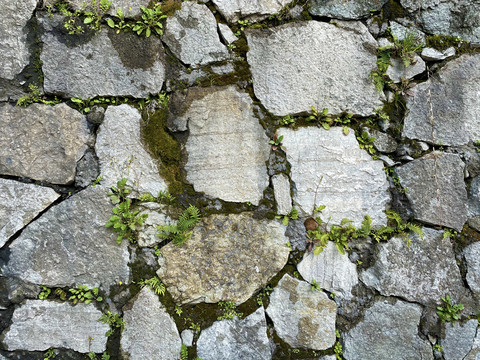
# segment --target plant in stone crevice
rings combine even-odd
[[[100,302],[104,299],[99,295],[99,291],[98,287],[93,287],[95,288],[90,289],[86,286],[80,285],[76,288],[72,288],[68,290],[72,295],[67,299],[75,304],[79,302],[84,302],[82,303],[88,304],[94,301]]]
[[[338,330],[336,330],[336,336],[337,340],[334,346],[334,352],[336,360],[342,360],[343,358],[343,348],[340,342],[340,334]]]
[[[232,301],[220,301],[218,304],[223,311],[223,315],[219,316],[216,320],[224,320],[226,319],[231,320],[235,318],[233,317],[237,317],[239,318],[243,316],[243,313],[241,313],[237,312],[235,303]]]
[[[88,97],[87,99],[83,99],[79,97],[73,97],[70,99],[74,106],[77,110],[84,114],[89,112],[93,106],[98,105],[118,105],[126,103],[130,100],[126,98],[114,97],[104,97],[92,98]]]
[[[105,333],[105,336],[108,337],[114,333],[116,329],[119,329],[121,333],[122,332],[125,324],[123,319],[122,319],[118,313],[113,313],[109,311],[108,311],[102,315],[98,320],[98,321],[109,325],[110,329]]]
[[[317,121],[325,130],[329,130],[331,126],[332,124],[333,126],[333,121],[330,115],[328,115],[328,108],[324,108],[321,112],[318,111],[315,106],[311,105],[312,115],[307,117],[307,121]]]
[[[282,136],[278,137],[277,133],[276,135],[275,133],[272,138],[269,142],[269,143],[272,147],[272,150],[275,151],[280,147],[282,146],[282,142],[284,137]]]
[[[161,4],[157,3],[153,9],[140,6],[142,13],[141,20],[137,21],[135,25],[131,29],[139,35],[141,35],[144,31],[147,38],[154,32],[160,36],[164,35],[163,34],[163,28],[162,19],[166,18],[166,15],[163,15],[161,8]]]
[[[56,4],[56,8],[65,16],[65,21],[64,26],[71,35],[76,34],[81,34],[85,32],[85,28],[92,30],[97,34],[100,30],[101,22],[103,18],[108,11],[113,1],[105,0],[91,0],[90,4],[84,1],[81,8],[73,11],[69,9],[68,3],[62,1]]]
[[[51,292],[51,289],[45,286],[41,285],[42,290],[39,294],[38,297],[40,300],[44,300],[47,299]]]
[[[408,247],[412,244],[412,240],[410,236],[410,232],[416,233],[423,241],[423,232],[421,226],[409,221],[405,222],[398,213],[390,209],[386,211],[386,215],[388,220],[389,220],[389,224],[371,232],[371,234],[377,242],[383,240],[387,240],[391,236],[399,236],[405,239]]]
[[[266,286],[265,288],[261,290],[257,296],[256,301],[258,305],[263,306],[264,304],[264,299],[270,295],[273,290],[270,286]]]
[[[89,352],[91,353],[87,353],[88,358],[91,360],[99,360],[99,359],[95,353],[93,352]],[[110,360],[110,354],[109,356],[107,352],[104,352],[101,356],[100,360],[106,360]]]
[[[160,225],[156,228],[160,232],[155,235],[162,239],[167,240],[172,240],[174,245],[181,245],[189,239],[193,233],[191,230],[197,225],[200,220],[200,212],[195,206],[191,205],[186,209],[185,209],[175,224],[165,225]]]
[[[448,294],[440,299],[444,302],[443,306],[437,306],[437,315],[439,316],[442,323],[448,322],[452,322],[452,327],[456,323],[454,322],[460,319],[460,314],[464,309],[464,304],[454,304]]]
[[[290,220],[294,220],[298,219],[299,215],[298,210],[294,207],[293,207],[289,214],[283,216],[281,214],[274,217],[278,219],[284,218],[282,220],[283,225],[288,225],[289,221]]]
[[[29,87],[29,93],[19,98],[15,106],[27,106],[33,103],[40,103],[48,105],[54,106],[62,101],[55,96],[53,100],[49,100],[46,96],[42,95],[38,87],[33,84],[29,84],[28,89]]]
[[[365,150],[371,155],[376,155],[376,151],[373,145],[373,143],[375,139],[375,137],[370,137],[368,132],[367,131],[363,131],[362,133],[356,136],[357,141],[358,140],[360,148],[364,149]]]
[[[157,295],[165,295],[166,287],[158,276],[155,276],[149,279],[140,280],[140,281],[136,283],[142,288],[146,286],[151,290]]]
[[[56,356],[55,349],[51,348],[47,350],[44,355],[44,359],[42,360],[50,360],[55,358]]]
[[[415,56],[417,52],[422,50],[423,45],[419,39],[414,33],[407,31],[404,35],[404,39],[400,40],[393,35],[394,45],[394,55],[395,55],[401,58],[405,67],[409,66],[415,62]]]

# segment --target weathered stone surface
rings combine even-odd
[[[140,6],[148,7],[150,0],[108,0],[112,3],[107,13],[113,15],[117,15],[117,9],[121,9],[123,13],[126,17],[133,17],[142,14]],[[69,4],[74,10],[80,10],[84,9],[88,11],[93,10],[89,2],[84,0],[66,0]],[[53,6],[56,0],[44,0],[44,6]]]
[[[478,330],[477,333],[474,339],[471,350],[469,352],[465,358],[462,360],[479,360],[480,358],[480,333]]]
[[[343,19],[359,19],[369,17],[371,11],[379,11],[388,0],[365,0],[361,1],[355,0],[313,0],[309,12],[314,15]]]
[[[352,130],[346,137],[340,127],[333,127],[329,131],[315,127],[294,130],[281,128],[278,136],[284,136],[283,142],[287,157],[291,165],[291,176],[297,191],[294,200],[300,206],[302,210],[310,215],[313,211],[315,205],[326,205],[323,215],[325,219],[331,217],[331,224],[339,224],[344,217],[352,220],[356,226],[360,226],[366,214],[370,215],[374,225],[382,225],[386,223],[385,208],[390,199],[388,191],[388,185],[381,161],[373,161],[366,151],[360,149]]]
[[[367,359],[375,360],[392,359],[418,359],[429,360],[433,359],[432,350],[431,345],[426,341],[421,339],[418,335],[418,327],[422,312],[420,306],[401,301],[397,301],[393,305],[385,301],[376,301],[373,306],[366,310],[364,319],[344,336],[344,350],[343,355],[346,360]]]
[[[189,329],[185,329],[187,330],[182,331],[181,335],[182,343],[186,345],[187,347],[193,345],[194,335],[194,331]]]
[[[476,176],[472,181],[468,192],[468,216],[471,217],[479,216],[480,214],[480,176]]]
[[[399,41],[403,41],[407,34],[413,34],[420,43],[425,44],[426,42],[425,34],[420,30],[412,23],[405,22],[405,24],[401,24],[395,21],[390,21],[390,26],[389,26],[391,34]]]
[[[286,5],[291,1],[289,0],[214,0],[212,1],[218,8],[224,17],[230,22],[236,23],[239,19],[246,18],[250,21],[258,21],[266,18],[270,15],[277,13]]]
[[[13,323],[3,334],[3,342],[10,351],[17,350],[44,351],[50,348],[67,348],[83,353],[93,352],[98,353],[105,351],[107,339],[104,334],[109,330],[109,325],[97,321],[102,314],[93,304],[86,305],[82,303],[73,306],[67,302],[63,303],[39,300],[27,300],[23,305],[14,311],[12,319]]]
[[[184,63],[190,65],[204,65],[216,61],[221,61],[226,59],[230,56],[227,47],[221,43],[217,29],[217,23],[215,18],[206,5],[193,2],[183,2],[181,9],[175,12],[173,16],[167,18],[166,29],[163,39],[173,53]]]
[[[196,191],[204,192],[208,195],[232,202],[250,202],[257,206],[262,197],[264,189],[268,186],[268,179],[265,162],[267,161],[270,151],[268,140],[258,120],[254,116],[252,108],[253,103],[248,94],[237,91],[234,86],[209,89],[197,88],[190,90],[185,101],[186,106],[176,118],[176,122],[187,123],[190,131],[186,147],[188,155],[188,161],[185,167],[187,174],[187,180],[192,183]]]
[[[212,326],[202,331],[197,342],[197,353],[200,358],[204,360],[236,359],[255,360],[270,360],[272,356],[267,333],[267,326],[263,307],[261,307],[243,320],[236,318],[229,320],[216,321]]]
[[[455,53],[455,48],[452,47],[444,51],[440,51],[432,48],[423,48],[421,54],[421,55],[424,60],[431,61],[441,61],[447,58],[449,54],[449,53],[446,52],[451,50],[449,49],[453,49],[453,56]]]
[[[480,298],[480,242],[475,242],[464,249],[463,254],[466,260],[467,270],[466,279],[469,287],[472,291],[476,297]]]
[[[157,227],[160,225],[168,225],[172,224],[172,219],[167,215],[165,210],[166,206],[156,203],[144,203],[139,206],[140,215],[146,214],[149,217],[143,222],[143,226],[138,230],[138,237],[137,241],[139,247],[152,247],[158,243],[163,240],[157,236],[158,232]]]
[[[480,2],[477,0],[467,1],[455,0],[457,1],[445,0],[429,0],[420,2],[416,0],[400,0],[401,5],[415,17],[416,22],[422,26],[428,33],[440,34],[452,36],[458,36],[465,40],[475,43],[480,43]]]
[[[2,4],[2,11],[0,17],[0,77],[11,80],[25,68],[29,63],[29,59],[30,55],[27,46],[27,32],[26,25],[32,16],[37,4],[37,0],[27,0],[21,1],[6,2]]]
[[[85,187],[90,185],[96,180],[99,175],[99,167],[98,160],[93,150],[88,149],[85,153],[83,157],[78,161],[76,169],[75,184],[78,187]]]
[[[85,117],[65,104],[59,104],[53,107],[37,104],[33,104],[26,108],[17,107],[7,104],[0,106],[0,173],[4,175],[23,176],[58,184],[65,184],[74,181],[76,163],[84,154],[90,137]]]
[[[407,138],[417,139],[440,145],[455,146],[462,145],[480,138],[480,119],[477,115],[480,111],[480,98],[478,94],[480,90],[480,54],[475,55],[464,55],[450,62],[431,78],[425,82],[412,88],[413,96],[408,98],[407,103],[408,112],[405,121],[403,133]]]
[[[180,246],[176,246],[171,243],[161,248],[162,256],[159,260],[160,268],[157,273],[168,288],[175,301],[180,304],[205,302],[213,303],[223,300],[233,301],[237,304],[244,302],[257,290],[265,286],[268,281],[286,264],[289,254],[289,249],[285,244],[287,240],[284,234],[285,228],[277,222],[261,221],[253,219],[251,215],[241,214],[239,215],[214,215],[204,219],[193,231],[193,235],[187,242]]]
[[[140,128],[142,119],[138,110],[128,105],[124,104],[119,106],[110,106],[105,113],[105,118],[99,129],[95,149],[99,160],[102,177],[102,185],[109,187],[116,184],[119,179],[127,178],[135,190],[141,193],[150,193],[155,196],[161,191],[167,190],[167,186],[165,182],[159,174],[157,165],[152,158],[146,151],[142,143]]]
[[[151,290],[145,286],[124,312],[125,328],[121,335],[121,348],[125,358],[132,360],[151,359],[177,360],[180,355],[180,351],[182,342],[175,323],[159,300],[158,296]]]
[[[470,320],[463,324],[456,323],[453,327],[451,323],[446,323],[445,328],[445,338],[441,342],[445,360],[464,360],[466,355],[469,353],[472,348],[473,342],[477,332],[478,320]]]
[[[239,39],[237,38],[229,27],[229,26],[225,24],[219,23],[218,25],[221,35],[225,41],[226,42],[229,44]]]
[[[458,155],[450,153],[433,152],[397,168],[396,171],[400,179],[401,185],[409,190],[405,193],[413,208],[415,218],[422,221],[436,225],[446,226],[461,231],[463,226],[467,219],[467,194],[464,181],[464,164]]]
[[[275,200],[277,204],[277,213],[283,215],[289,214],[292,209],[292,200],[290,194],[290,182],[288,176],[282,173],[272,176],[272,182],[274,190]]]
[[[394,152],[397,148],[397,144],[394,138],[389,135],[378,130],[372,129],[368,129],[368,134],[369,132],[370,136],[375,137],[373,144],[378,151],[385,153],[390,153]]]
[[[250,49],[246,55],[253,77],[254,92],[265,107],[274,114],[281,116],[311,111],[312,105],[319,109],[328,108],[330,113],[350,112],[365,116],[373,114],[375,108],[382,104],[378,92],[369,76],[372,70],[376,69],[376,49],[377,43],[364,25],[360,23],[349,24],[350,29],[316,21],[292,23],[268,29],[245,31]]]
[[[108,189],[98,186],[94,188],[88,188],[76,194],[50,209],[38,219],[26,227],[20,236],[9,246],[10,254],[8,261],[2,268],[4,276],[16,276],[26,281],[49,286],[67,286],[74,287],[80,285],[85,285],[89,287],[101,286],[105,289],[119,281],[127,283],[129,279],[130,270],[128,266],[129,256],[126,241],[121,246],[116,243],[116,234],[110,229],[104,228],[111,214],[112,205],[107,195]]]
[[[40,18],[40,22],[45,30],[42,36],[43,46],[41,57],[43,63],[44,85],[45,92],[58,94],[68,97],[79,97],[83,98],[99,96],[130,96],[140,98],[160,92],[165,78],[165,66],[164,51],[161,41],[155,36],[147,37],[139,37],[134,33],[121,32],[116,35],[113,30],[104,29],[87,42],[67,34],[63,34],[63,19],[60,15],[53,18]],[[131,56],[138,52],[143,56]]]
[[[339,296],[347,298],[351,298],[351,290],[358,282],[358,277],[356,267],[349,259],[347,254],[341,254],[337,249],[333,242],[328,242],[327,247],[318,255],[314,255],[313,252],[309,253],[305,253],[303,260],[298,264],[297,268],[302,277],[307,281],[311,282],[315,280],[321,288],[330,292],[334,292]]]
[[[332,346],[335,342],[336,303],[328,298],[325,293],[311,290],[311,286],[306,282],[295,279],[286,274],[279,282],[270,296],[270,303],[266,311],[268,315],[272,320],[276,331],[279,337],[293,347],[300,347],[318,350],[323,350]]]
[[[381,243],[377,245],[379,249],[377,260],[373,266],[360,274],[360,279],[368,286],[375,288],[384,296],[396,296],[404,298],[409,301],[413,301],[424,304],[434,303],[447,293],[454,296],[463,292],[462,280],[449,239],[443,239],[443,232],[423,227],[424,241],[417,234],[410,234],[413,243],[408,247],[406,240],[400,237],[394,237],[386,243]]]
[[[403,60],[395,57],[390,60],[391,65],[387,69],[386,73],[389,77],[394,83],[400,83],[404,79],[410,79],[419,74],[425,71],[426,68],[425,63],[420,56],[414,54],[414,59],[411,64],[407,67],[405,67]]]
[[[32,184],[27,184],[5,179],[0,179],[0,248],[7,242],[9,238],[26,225],[32,220],[42,211],[58,198],[60,195],[50,188],[42,187]]]

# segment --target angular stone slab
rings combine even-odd
[[[339,224],[345,218],[351,219],[358,228],[367,214],[371,217],[374,225],[386,225],[385,207],[390,200],[388,185],[381,161],[374,161],[365,150],[360,149],[353,130],[346,137],[340,127],[333,127],[329,131],[315,127],[309,127],[295,130],[281,128],[278,132],[279,136],[284,136],[283,142],[288,161],[291,165],[291,176],[297,191],[293,201],[300,206],[303,211],[309,215],[313,213],[314,205],[325,205],[326,207],[322,213],[325,220],[331,216],[331,224]]]
[[[290,213],[292,209],[292,200],[290,194],[290,182],[288,176],[282,173],[272,176],[272,183],[274,190],[274,194],[277,205],[277,213],[282,215],[286,215]]]
[[[140,212],[139,215],[147,214],[148,218],[143,221],[143,226],[138,229],[138,237],[137,242],[139,247],[152,247],[164,240],[159,237],[155,235],[158,234],[157,226],[162,225],[169,225],[175,222],[167,215],[166,206],[164,205],[153,202],[148,203],[143,203],[137,208]]]
[[[422,312],[420,306],[400,301],[396,301],[393,305],[386,301],[376,301],[374,305],[366,310],[364,319],[351,330],[344,335],[344,349],[343,356],[346,360],[369,359],[375,360],[386,359],[414,359],[433,360],[432,348],[428,341],[422,340],[418,335],[418,328]]]
[[[403,60],[395,57],[390,60],[391,65],[387,69],[386,73],[389,77],[394,83],[400,83],[404,79],[410,79],[419,74],[425,71],[426,67],[424,62],[421,57],[415,54],[413,62],[407,67],[405,67]]]
[[[235,23],[242,18],[246,18],[250,21],[259,21],[266,18],[271,15],[277,13],[286,5],[292,1],[288,0],[213,0],[213,2],[217,7],[223,16],[230,22]]]
[[[449,239],[443,239],[443,232],[423,227],[424,240],[420,239],[418,235],[409,234],[413,243],[408,247],[405,239],[398,237],[391,238],[387,243],[380,243],[376,246],[379,248],[377,260],[373,266],[360,274],[360,279],[365,285],[375,288],[384,296],[398,296],[410,301],[426,304],[437,303],[441,297],[448,293],[452,296],[456,296],[464,291],[460,271],[456,263],[455,256]]]
[[[466,279],[469,287],[477,298],[480,298],[480,242],[476,242],[466,247],[463,251],[463,254],[465,258],[467,268]]]
[[[2,3],[2,11],[0,17],[0,77],[11,80],[25,68],[29,63],[30,54],[27,47],[27,32],[26,27],[27,23],[33,15],[35,9],[37,4],[37,0],[26,0],[22,1],[9,1]]]
[[[379,11],[388,0],[360,0],[362,1],[354,0],[313,0],[309,11],[312,15],[343,19],[358,19],[365,18],[370,16],[371,11]]]
[[[41,180],[56,184],[67,184],[74,180],[77,161],[83,156],[90,138],[88,127],[85,116],[64,104],[59,104],[53,107],[41,104],[32,104],[26,108],[13,106],[9,104],[0,105],[0,174],[27,177],[37,180]]]
[[[109,325],[97,321],[103,314],[92,304],[86,305],[82,303],[73,306],[67,302],[57,302],[41,300],[25,300],[27,301],[13,312],[12,325],[2,334],[3,342],[9,351],[19,350],[36,351],[44,351],[50,348],[65,348],[84,353],[92,352],[101,353],[105,351],[107,339],[104,334],[109,330]]]
[[[216,61],[226,60],[229,56],[229,52],[227,48],[220,40],[218,32],[216,19],[206,5],[193,2],[183,2],[180,10],[176,11],[173,16],[167,18],[165,34],[163,39],[170,49],[184,64],[191,65],[204,65]]]
[[[178,360],[180,356],[181,344],[181,339],[175,323],[164,307],[155,293],[147,287],[144,287],[128,307],[124,311],[123,319],[125,323],[125,328],[121,335],[120,346],[125,358],[132,360],[151,359]]]
[[[454,327],[451,323],[445,323],[445,338],[441,340],[445,360],[463,360],[472,349],[472,348],[477,331],[478,321],[476,320],[470,320],[463,324],[456,323]]]
[[[159,259],[160,267],[157,274],[167,286],[170,293],[177,304],[197,303],[201,302],[214,303],[222,300],[233,301],[237,304],[242,303],[250,298],[254,292],[266,285],[268,281],[282,269],[288,260],[289,249],[286,245],[285,227],[276,222],[254,220],[250,214],[232,215],[227,216],[221,215],[214,215],[204,219],[193,231],[192,237],[183,245],[177,246],[171,243],[161,248],[162,255]]]
[[[407,107],[408,111],[404,123],[403,135],[409,138],[421,140],[431,143],[450,146],[459,146],[480,139],[480,119],[477,115],[480,111],[480,98],[478,94],[480,90],[480,54],[474,55],[464,55],[450,62],[429,80],[412,88],[413,96],[407,99]]]
[[[462,161],[459,155],[450,153],[433,152],[417,159],[395,169],[398,175],[402,186],[408,189],[406,195],[410,202],[413,208],[415,219],[436,225],[446,226],[461,231],[463,226],[467,219],[467,196],[466,187],[464,181],[464,169],[465,165]]]
[[[106,290],[120,281],[128,284],[130,272],[128,265],[129,257],[126,240],[121,246],[116,243],[116,233],[104,227],[112,213],[112,205],[107,195],[108,189],[101,186],[93,188],[88,188],[74,195],[51,209],[25,228],[21,235],[9,246],[10,254],[8,261],[2,268],[3,276],[16,276],[26,281],[47,286],[64,286],[75,287],[79,285],[85,285],[90,288],[100,286]]]
[[[44,85],[45,92],[58,94],[67,97],[76,97],[85,98],[99,96],[129,96],[139,98],[144,98],[151,94],[155,94],[161,91],[165,76],[165,58],[163,46],[159,38],[155,36],[147,37],[140,37],[133,33],[121,32],[117,35],[113,30],[104,28],[101,32],[85,42],[81,37],[64,34],[63,29],[63,17],[56,15],[53,19],[47,18],[39,18],[44,30],[42,37],[43,47],[40,59],[43,63]],[[132,56],[132,54],[142,54],[142,56]]]
[[[31,184],[27,184],[11,180],[4,179],[0,179],[0,248],[4,245],[12,235],[19,231],[60,196],[52,189]]]
[[[141,193],[150,193],[155,196],[161,191],[167,190],[167,185],[159,173],[157,164],[147,152],[144,147],[142,141],[140,128],[142,119],[138,110],[131,106],[123,104],[119,106],[109,106],[105,114],[104,120],[99,129],[95,149],[99,160],[101,173],[103,176],[101,184],[108,187],[116,185],[117,181],[125,177],[133,187],[137,191]]]
[[[348,299],[352,297],[351,290],[358,282],[358,277],[356,267],[349,259],[347,254],[341,254],[337,249],[333,242],[328,242],[327,247],[318,255],[314,255],[313,252],[305,254],[303,259],[297,266],[298,271],[305,280],[311,282],[315,280],[321,288],[330,292],[334,292],[338,295]]]
[[[176,122],[188,122],[188,127],[190,131],[186,147],[188,155],[188,161],[185,167],[187,174],[187,180],[193,184],[195,191],[204,192],[210,196],[233,202],[250,202],[256,206],[262,198],[264,190],[269,182],[265,163],[268,159],[270,151],[270,145],[262,127],[254,116],[252,108],[254,104],[248,94],[239,91],[233,86],[204,89],[198,88],[190,90],[185,101],[187,105],[177,117]]]
[[[279,282],[270,296],[270,302],[266,311],[268,315],[272,320],[276,331],[279,337],[293,347],[299,347],[317,350],[323,350],[329,348],[334,345],[336,339],[335,335],[336,305],[334,301],[330,300],[324,292],[311,290],[311,285],[306,282],[295,279],[286,274]]]
[[[224,320],[215,322],[212,326],[202,331],[197,342],[197,353],[200,358],[204,360],[235,359],[264,360],[270,360],[272,356],[269,341],[267,334],[267,327],[264,308],[260,307],[258,310],[242,320],[235,318],[231,320]]]
[[[379,94],[369,76],[372,70],[376,69],[376,49],[377,43],[364,25],[360,23],[349,24],[350,29],[338,27],[332,24],[314,21],[291,23],[273,28],[245,31],[249,47],[247,58],[253,77],[253,85],[255,94],[266,108],[273,114],[281,116],[306,112],[311,112],[311,105],[319,109],[328,108],[330,113],[335,114],[346,112],[367,116],[373,114],[375,108],[382,105]]]

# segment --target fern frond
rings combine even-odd
[[[412,231],[419,235],[422,241],[423,240],[424,240],[422,228],[419,226],[412,223],[407,223],[406,227],[411,231]]]
[[[403,221],[401,217],[398,213],[391,209],[386,211],[386,215],[388,219],[394,220],[396,223],[397,227],[399,227],[403,225]]]

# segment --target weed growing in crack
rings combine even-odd
[[[114,333],[116,329],[120,329],[120,332],[122,332],[125,324],[123,319],[120,317],[118,313],[113,313],[109,311],[106,312],[108,313],[103,314],[98,320],[98,321],[109,325],[110,329],[105,333],[105,336],[108,337]]]
[[[437,306],[437,313],[442,323],[448,322],[452,322],[452,327],[456,323],[454,322],[460,319],[460,314],[464,309],[464,304],[454,304],[447,293],[446,296],[441,298],[444,304],[443,306]]]

